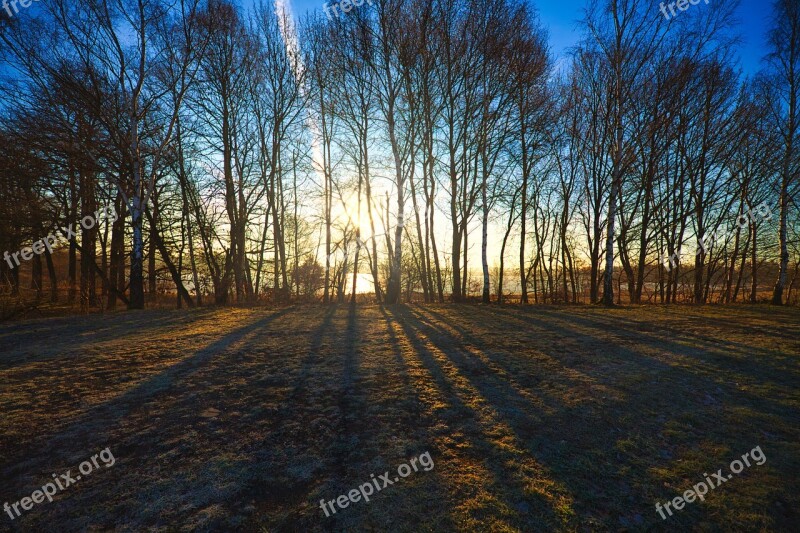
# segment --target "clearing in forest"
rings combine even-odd
[[[0,326],[0,504],[17,502],[51,480],[107,448],[115,458],[113,466],[103,466],[13,520],[3,512],[0,530],[117,530],[366,531],[469,531],[680,530],[789,530],[798,523],[800,508],[800,309],[763,307],[528,307],[446,306],[297,306],[280,309],[205,309],[188,312],[158,311],[40,320]],[[757,446],[767,458],[662,521],[654,505],[671,500]],[[333,501],[388,471],[392,477],[370,499],[323,511],[319,501]],[[433,465],[393,482],[398,467],[427,452]]]

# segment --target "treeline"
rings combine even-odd
[[[245,10],[224,0],[143,0],[139,2],[43,0],[30,10],[0,21],[0,114],[0,250],[16,252],[45,237],[55,227],[81,227],[64,250],[69,302],[92,306],[142,308],[163,283],[176,289],[179,306],[309,297],[343,301],[369,279],[378,302],[396,303],[404,293],[420,293],[426,302],[463,301],[469,292],[470,272],[479,271],[484,303],[513,295],[522,302],[582,302],[585,285],[591,302],[615,303],[623,286],[628,301],[679,302],[689,279],[691,301],[757,301],[761,272],[769,272],[772,302],[786,303],[800,268],[800,219],[796,202],[800,167],[800,8],[795,0],[774,2],[769,56],[757,76],[744,77],[736,63],[735,3],[705,6],[666,20],[650,0],[589,1],[582,25],[583,38],[568,57],[555,61],[532,3],[510,0],[377,0],[333,17],[307,16],[298,25],[282,1]],[[42,298],[47,276],[52,301],[59,299],[56,253],[44,248],[30,259],[32,284]],[[13,258],[0,263],[0,274],[11,295],[20,293],[20,268]],[[87,229],[81,220],[107,206],[119,216]]]

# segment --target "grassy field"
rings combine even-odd
[[[0,326],[0,503],[14,503],[63,473],[108,447],[114,455],[114,466],[99,468],[12,521],[5,512],[0,517],[0,530],[117,531],[526,531],[798,531],[800,514],[800,310],[759,307],[546,307],[418,306],[296,307],[281,309],[206,309],[189,312],[159,311],[38,320]],[[767,457],[663,521],[654,506],[672,499],[757,446]],[[428,451],[435,467],[418,471],[327,518],[319,503],[347,493]]]

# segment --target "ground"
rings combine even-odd
[[[0,503],[15,503],[53,479],[107,448],[114,457],[114,466],[100,467],[15,519],[0,513],[0,530],[119,531],[593,531],[604,530],[797,531],[800,513],[800,310],[755,306],[723,307],[494,307],[452,306],[348,306],[160,311],[49,319],[0,326]],[[758,446],[767,460],[752,466],[663,521],[654,504],[669,501]],[[434,467],[421,469],[327,518],[320,505],[364,484],[428,451]]]

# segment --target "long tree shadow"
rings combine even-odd
[[[300,363],[291,391],[281,402],[271,433],[264,442],[264,448],[254,455],[252,467],[261,472],[241,494],[246,497],[256,495],[261,510],[271,518],[260,527],[278,531],[311,530],[339,530],[343,520],[352,520],[360,514],[354,511],[341,515],[325,516],[319,507],[309,507],[311,502],[345,493],[364,475],[364,450],[368,443],[370,426],[362,419],[367,401],[361,386],[359,345],[360,329],[356,306],[327,306],[321,323],[311,334],[307,353]],[[338,318],[342,309],[348,309],[344,325]],[[283,445],[279,448],[274,447],[277,442]]]
[[[766,368],[770,370],[769,380],[778,381],[785,376],[786,365],[779,365],[776,355],[775,345],[764,348],[758,348],[726,338],[722,339],[709,337],[710,331],[696,332],[667,325],[661,335],[655,334],[661,329],[653,329],[639,321],[617,315],[612,316],[589,316],[572,313],[566,318],[561,311],[543,308],[535,313],[542,319],[571,323],[588,327],[598,331],[613,332],[622,340],[629,340],[655,347],[668,346],[671,352],[679,355],[704,356],[713,354],[713,358],[701,357],[706,363],[724,363],[715,367],[727,369],[743,364],[759,364],[759,374]],[[532,322],[536,320],[527,309],[515,314],[505,307],[502,312],[508,316],[515,316]],[[720,316],[714,324],[715,333],[723,332],[733,327]],[[776,341],[786,335],[786,328],[760,328],[765,332],[775,335]],[[742,330],[750,329],[746,324],[735,324]],[[749,374],[752,368],[746,368],[744,374]],[[793,340],[799,341],[796,335]]]
[[[439,500],[437,485],[431,479],[436,474],[426,473],[425,492],[415,491],[412,484],[393,486],[391,491],[374,495],[369,504],[359,504],[327,516],[317,502],[334,499],[369,480],[369,474],[379,474],[396,466],[389,462],[395,459],[397,431],[412,433],[415,420],[397,411],[387,409],[386,373],[373,354],[369,367],[364,367],[366,345],[375,331],[376,323],[365,324],[356,306],[340,307],[328,309],[322,327],[313,333],[312,350],[317,356],[303,374],[308,394],[288,396],[281,411],[287,413],[264,445],[270,448],[256,454],[250,468],[264,472],[255,479],[263,506],[258,509],[269,519],[258,524],[260,528],[275,531],[339,531],[387,529],[401,521],[423,527],[424,523],[404,514],[411,512],[424,516],[424,510]],[[413,390],[406,386],[399,399],[402,403]],[[452,522],[437,519],[446,528],[453,529]],[[290,453],[274,449],[277,441]],[[399,347],[395,338],[392,343],[399,358]],[[417,442],[412,451],[417,454],[421,445]],[[346,318],[339,319],[346,308]]]
[[[426,369],[442,396],[451,403],[442,414],[451,430],[465,435],[470,445],[463,453],[469,454],[468,461],[481,461],[492,475],[492,480],[487,483],[494,498],[501,500],[503,507],[518,511],[502,519],[510,521],[508,527],[522,528],[531,527],[542,529],[549,527],[565,527],[569,519],[567,514],[557,514],[550,494],[529,490],[536,480],[547,484],[552,481],[545,468],[540,465],[521,464],[519,454],[512,450],[524,447],[524,439],[518,435],[507,435],[500,426],[490,427],[506,417],[504,412],[487,413],[484,409],[468,406],[466,400],[472,402],[486,400],[491,403],[499,401],[518,407],[525,403],[521,398],[511,398],[512,392],[497,387],[487,390],[483,383],[474,382],[465,368],[463,355],[453,353],[452,345],[437,345],[436,333],[413,316],[404,305],[389,310],[391,314],[400,326],[418,358]],[[560,493],[560,498],[569,501],[571,497],[565,488],[553,483],[551,490]],[[454,362],[458,375],[443,366],[442,356]],[[455,383],[460,378],[466,378],[472,386],[472,390],[465,390],[465,383]],[[530,430],[536,421],[526,418],[524,423]],[[437,356],[431,347],[435,347],[443,355]],[[479,391],[484,398],[474,397]],[[421,335],[428,339],[433,345],[427,343]],[[526,417],[519,410],[517,416]]]
[[[324,471],[318,450],[327,435],[318,425],[322,417],[307,417],[317,401],[316,373],[323,360],[326,342],[331,341],[336,307],[328,307],[316,328],[304,332],[305,321],[300,320],[284,322],[280,331],[262,332],[261,336],[248,339],[246,353],[233,353],[225,360],[215,360],[216,367],[207,367],[203,377],[186,384],[185,391],[164,409],[186,413],[187,430],[148,429],[138,440],[148,442],[148,449],[160,449],[163,455],[178,459],[175,470],[134,495],[139,507],[149,510],[137,517],[142,528],[156,526],[164,513],[169,513],[172,521],[184,523],[195,520],[197,528],[207,530],[261,530],[265,528],[257,516],[262,513],[271,516],[277,509],[288,510],[285,521],[289,523],[303,523],[302,512],[308,503],[307,491]],[[210,418],[198,417],[197,403],[201,400],[214,403],[214,411]],[[179,509],[164,507],[174,500],[174,493],[184,494],[185,504]],[[218,511],[204,516],[209,506]],[[198,471],[196,464],[205,465]],[[310,347],[304,343],[311,338]]]
[[[602,495],[609,486],[615,486],[615,491],[626,499],[631,508],[635,508],[635,499],[628,488],[630,476],[646,476],[645,470],[635,471],[636,465],[628,461],[619,461],[619,454],[616,448],[617,441],[627,433],[636,432],[636,421],[622,418],[632,401],[622,396],[623,401],[605,399],[595,402],[580,396],[558,410],[551,410],[530,421],[531,408],[524,405],[520,398],[503,392],[504,384],[490,368],[483,366],[479,358],[463,355],[457,350],[448,350],[447,355],[506,419],[529,453],[548,467],[549,471],[572,491],[576,499],[575,509],[583,523],[590,522],[592,514],[603,508],[608,512],[618,512],[620,520],[632,522],[619,507],[595,500],[595,495]],[[444,327],[418,321],[414,324],[427,333],[434,342],[461,345],[462,341]],[[460,332],[460,336],[484,356],[493,360],[502,359],[486,348],[484,342],[450,319],[444,323]],[[585,477],[584,473],[596,469],[595,464],[601,464],[612,454],[618,457],[614,468],[602,469],[602,476]],[[569,380],[564,381],[564,375],[547,376],[547,380],[561,381],[566,388],[548,390],[546,394],[551,395],[571,390]],[[576,332],[562,331],[564,338],[575,338]],[[482,367],[479,373],[469,370],[476,367]],[[553,353],[552,357],[558,360],[559,354]]]
[[[63,356],[65,351],[79,351],[87,347],[110,341],[114,341],[135,331],[157,330],[159,334],[164,334],[172,330],[178,330],[215,315],[216,310],[207,308],[189,311],[150,311],[143,313],[115,313],[107,315],[92,315],[88,316],[41,319],[17,324],[0,325],[0,370],[12,368],[18,365],[52,359],[55,355],[46,356],[41,353],[53,348],[58,356]],[[23,355],[11,356],[11,351],[23,351]],[[54,338],[60,340],[56,346],[51,342]],[[76,336],[76,332],[81,332],[81,336]]]
[[[684,390],[733,396],[736,391],[730,388],[711,388],[709,377],[696,375],[647,356],[641,356],[625,347],[594,339],[583,330],[569,329],[561,322],[538,316],[528,318],[530,324],[560,338],[578,342],[578,346],[590,344],[613,348],[613,355],[604,358],[626,361],[627,366],[613,368],[624,375],[605,380],[611,386],[620,390],[624,402],[600,398],[585,398],[579,405],[545,417],[541,432],[529,439],[529,450],[549,466],[582,502],[577,506],[584,522],[603,508],[606,512],[615,509],[621,524],[635,524],[643,519],[629,509],[646,509],[657,496],[666,496],[659,488],[664,480],[652,472],[651,466],[669,464],[671,456],[663,456],[665,443],[659,437],[678,428],[688,433],[681,440],[701,442],[709,449],[724,449],[731,435],[737,435],[737,428],[726,425],[723,430],[710,432],[701,428],[716,428],[724,406],[718,402],[691,401],[676,405],[657,383],[658,375],[672,375]],[[471,307],[467,316],[460,307],[455,321],[425,307],[425,313],[435,315],[448,326],[436,326],[431,322],[413,324],[427,329],[433,339],[462,345],[462,340],[476,347],[486,357],[497,358],[497,347],[488,350],[482,335],[474,335],[463,324],[474,324],[490,316]],[[527,420],[516,410],[501,407],[510,400],[502,395],[491,398],[508,418],[517,432],[523,432]],[[627,501],[627,509],[614,502],[593,501],[593,495],[605,492],[597,479],[604,485],[614,484]],[[604,456],[616,458],[612,467],[593,480],[583,479],[582,471],[598,471],[596,464],[604,460]],[[468,374],[477,363],[451,349],[452,360]],[[487,381],[485,375],[472,373],[474,382],[489,398],[502,384],[492,387],[479,383]],[[563,347],[548,346],[546,342],[535,342],[537,350],[550,351],[553,358],[565,359]],[[687,524],[702,517],[696,508],[677,522]],[[644,387],[621,386],[628,377]],[[752,410],[753,406],[749,400],[739,402],[741,406]],[[585,371],[593,367],[579,362],[575,363]],[[602,361],[593,361],[594,368],[604,368]],[[632,493],[631,485],[638,485],[639,494]],[[575,464],[581,464],[586,468],[575,470]],[[637,449],[629,449],[632,442],[637,443]],[[457,339],[448,328],[458,332]],[[537,369],[532,366],[529,370],[536,374]],[[792,423],[785,419],[787,427]]]
[[[557,379],[560,389],[589,389],[594,392],[619,399],[619,395],[600,382],[597,378],[569,364],[556,354],[551,354],[544,350],[538,350],[538,356],[546,359],[549,364],[558,366],[562,371],[555,375],[544,376],[539,374],[527,372],[531,360],[520,353],[500,352],[495,353],[494,347],[487,346],[487,342],[460,324],[429,308],[425,308],[425,313],[418,309],[408,309],[415,317],[440,335],[451,338],[476,358],[467,360],[467,364],[480,366],[479,370],[473,369],[473,373],[493,373],[504,379],[506,384],[514,389],[518,395],[529,396],[529,390],[537,390],[536,400],[542,405],[543,410],[550,412],[560,410],[564,405],[561,397],[545,390],[545,386]]]
[[[271,413],[256,411],[248,415],[248,424],[259,424],[264,416],[271,414],[271,423],[252,458],[249,466],[255,473],[239,492],[241,497],[255,500],[258,507],[269,513],[276,513],[280,510],[294,508],[306,501],[305,496],[314,482],[315,477],[326,469],[320,450],[325,447],[335,423],[320,403],[326,391],[319,386],[317,373],[324,362],[325,352],[335,342],[332,335],[333,321],[339,306],[331,305],[325,307],[321,322],[309,335],[310,343],[296,363],[288,360],[281,361],[285,365],[256,383],[256,387],[274,384],[273,380],[288,392],[278,400],[278,407]],[[298,520],[299,516],[295,514],[285,517],[285,521]],[[296,367],[297,371],[291,376],[291,370]],[[314,414],[313,409],[321,410]]]
[[[797,378],[797,373],[789,372],[791,365],[779,366],[769,350],[750,349],[749,357],[737,357],[727,352],[725,346],[711,342],[703,342],[694,347],[673,337],[661,337],[641,331],[635,322],[619,318],[620,325],[615,328],[615,322],[572,314],[566,318],[557,311],[545,310],[533,317],[526,312],[515,314],[506,308],[499,312],[510,319],[571,336],[582,335],[589,336],[586,332],[605,337],[611,337],[615,350],[626,349],[624,361],[635,364],[644,369],[656,365],[666,372],[677,375],[695,391],[715,390],[731,398],[736,398],[743,407],[749,408],[755,406],[760,413],[780,414],[786,410],[786,403],[779,403],[773,398],[746,391],[737,387],[736,381],[757,377],[761,383],[768,383],[774,394],[776,384],[784,389],[784,398],[791,398]],[[691,363],[691,367],[674,365],[670,360],[674,355]],[[631,343],[650,349],[651,355],[640,350],[633,352],[624,346]],[[656,359],[652,353],[670,354],[667,358]],[[610,363],[619,358],[603,355]],[[601,341],[601,345],[611,346],[608,341]],[[580,325],[584,328],[583,332],[577,329]],[[624,331],[620,335],[617,330]]]
[[[288,308],[255,321],[234,331],[158,373],[129,388],[113,398],[84,412],[73,422],[59,432],[44,432],[38,436],[36,443],[16,452],[0,470],[10,486],[19,490],[32,474],[48,470],[52,464],[71,464],[77,459],[81,461],[89,450],[101,449],[111,445],[110,437],[132,410],[160,396],[180,393],[173,390],[178,380],[185,380],[213,358],[289,312]],[[120,453],[124,453],[124,449],[116,448]],[[40,453],[44,450],[48,451],[45,456]]]
[[[484,308],[455,306],[440,312],[424,307],[379,309],[384,320],[365,320],[359,308],[330,307],[312,315],[282,312],[248,324],[82,415],[85,427],[75,423],[35,439],[41,450],[18,452],[31,454],[26,480],[20,467],[7,477],[8,500],[27,494],[55,471],[64,471],[109,445],[119,464],[82,482],[73,489],[13,525],[31,531],[57,522],[63,530],[112,530],[123,521],[129,529],[159,529],[172,522],[197,530],[287,531],[406,530],[458,530],[466,513],[477,522],[512,530],[661,529],[653,504],[676,495],[675,482],[678,487],[720,460],[728,446],[740,454],[760,442],[769,457],[768,468],[792,472],[793,465],[777,455],[790,445],[760,440],[725,417],[729,408],[741,409],[748,424],[763,407],[756,399],[705,373],[696,374],[655,353],[640,353],[622,337],[608,337],[606,321],[588,318],[570,325],[559,313],[528,317],[490,312]],[[412,477],[373,499],[326,518],[317,502],[345,493],[424,448],[437,460],[436,470]],[[697,505],[668,522],[674,527],[710,529],[705,507]],[[681,474],[682,460],[707,453],[702,462]],[[792,421],[785,410],[775,412],[783,427]],[[452,485],[452,480],[474,479],[475,487]],[[469,479],[452,474],[463,469],[481,475]],[[788,528],[790,521],[784,514],[772,526]],[[516,339],[505,342],[502,329],[514,330]],[[470,500],[476,490],[486,495],[484,500]],[[428,512],[437,522],[423,521]]]

